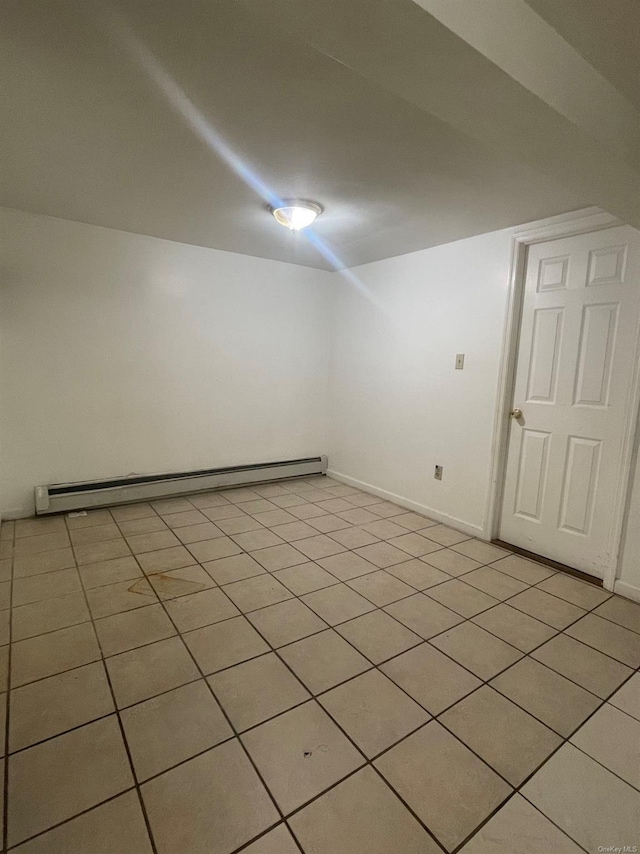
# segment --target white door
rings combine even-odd
[[[510,432],[499,537],[507,542],[602,578],[615,539],[614,522],[620,480],[623,448],[631,420],[631,397],[635,373],[640,287],[640,231],[626,226],[529,246],[516,371]]]

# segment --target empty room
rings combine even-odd
[[[46,854],[634,854],[640,840],[640,4],[631,0],[3,0],[0,13],[0,773],[3,853]]]

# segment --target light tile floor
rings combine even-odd
[[[5,734],[2,782],[5,788],[4,848],[23,854],[234,854],[427,854],[462,851],[466,854],[567,854],[640,844],[640,673],[640,606],[323,476],[58,517],[4,523],[0,531],[0,673]]]

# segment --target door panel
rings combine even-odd
[[[523,417],[511,422],[499,536],[502,540],[602,577],[612,548],[613,518],[625,431],[631,417],[629,410],[637,342],[640,295],[640,232],[626,226],[535,245],[529,248],[512,406],[522,409]]]

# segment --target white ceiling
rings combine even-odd
[[[0,110],[0,205],[206,246],[329,269],[384,258],[596,203],[633,222],[640,194],[635,194],[638,164],[581,125],[581,116],[556,103],[485,44],[476,45],[450,21],[438,20],[438,2],[401,0],[123,0],[117,5],[98,0],[3,0],[0,31],[0,74],[4,82]],[[265,210],[270,195],[316,199],[326,207],[314,230],[324,249],[279,227]],[[556,25],[568,51],[577,51],[624,97],[633,61],[616,77],[604,61],[607,42],[589,41],[567,13]],[[550,19],[558,1],[531,0],[528,6]],[[476,4],[505,0],[468,0]]]

